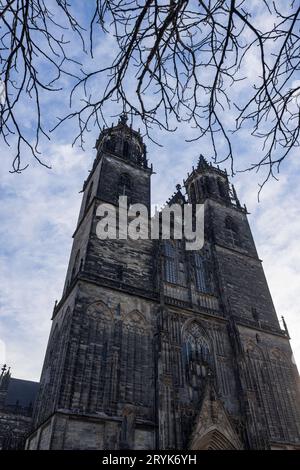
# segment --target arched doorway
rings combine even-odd
[[[191,449],[196,450],[237,450],[237,447],[222,433],[218,429],[214,429],[196,439],[191,448]]]

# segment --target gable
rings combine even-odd
[[[243,447],[236,431],[234,428],[222,402],[217,397],[210,380],[207,384],[202,404],[191,436],[189,448],[195,450],[235,450],[242,449]]]

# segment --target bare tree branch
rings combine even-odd
[[[41,93],[61,90],[54,86],[62,75],[71,76],[75,79],[80,78],[70,70],[70,64],[75,61],[67,56],[65,48],[67,43],[62,35],[58,32],[66,28],[55,21],[53,14],[48,8],[43,0],[15,0],[10,2],[0,1],[0,39],[1,61],[0,75],[2,80],[3,91],[0,113],[0,135],[6,143],[10,146],[9,138],[13,136],[13,142],[16,153],[12,163],[12,172],[20,172],[28,166],[22,166],[22,153],[27,146],[33,157],[42,165],[47,166],[42,160],[38,149],[41,135],[50,138],[42,126]],[[82,29],[70,12],[69,7],[65,0],[56,0],[56,7],[63,12],[65,23],[82,38]],[[19,112],[19,106],[27,106],[29,101],[35,120],[29,130],[35,134],[35,139],[27,133],[23,115]],[[48,72],[43,73],[43,66]]]
[[[280,165],[294,147],[299,145],[300,119],[300,107],[296,97],[300,94],[300,84],[295,82],[300,62],[300,41],[299,22],[300,8],[295,1],[288,5],[280,0],[272,3],[262,0],[258,10],[271,20],[262,25],[257,9],[251,2],[232,0],[147,0],[143,2],[136,0],[93,0],[93,7],[89,8],[90,20],[90,31],[85,31],[76,19],[71,6],[64,0],[54,0],[62,15],[63,25],[56,23],[53,15],[41,0],[16,0],[8,2],[0,2],[0,20],[3,25],[1,41],[4,53],[1,72],[8,98],[1,110],[1,132],[4,139],[13,132],[19,140],[14,170],[21,171],[21,145],[25,144],[30,147],[35,158],[39,158],[37,148],[40,134],[46,135],[41,124],[40,91],[51,91],[62,75],[70,75],[74,80],[70,95],[70,112],[59,120],[58,125],[74,117],[78,122],[78,132],[74,141],[83,145],[84,134],[95,124],[100,126],[105,122],[104,106],[114,100],[121,109],[141,118],[150,137],[154,125],[173,132],[179,122],[185,122],[195,130],[196,140],[209,135],[212,146],[214,160],[218,162],[230,159],[233,174],[235,161],[234,146],[235,134],[244,129],[262,141],[262,153],[258,161],[250,162],[245,171],[267,169],[266,181],[279,171]],[[80,36],[83,50],[87,50],[85,43],[89,42],[89,54],[93,57],[95,44],[105,35],[114,35],[118,51],[112,63],[105,67],[87,71],[80,67],[75,74],[70,67],[71,59],[67,57],[65,41],[57,35],[59,30],[67,27]],[[24,136],[14,109],[24,93],[34,98],[37,115],[35,146]],[[35,56],[42,59],[40,67],[47,63],[57,72],[49,83],[40,82]],[[253,84],[247,80],[247,66],[254,58],[257,63],[258,70]],[[93,83],[99,79],[106,84],[100,93],[91,92]],[[48,46],[46,53],[35,38],[41,34]],[[81,106],[73,102],[74,96],[81,96]],[[247,93],[241,85],[241,80],[248,84]],[[220,156],[220,144],[228,150]],[[130,92],[134,85],[135,93]]]

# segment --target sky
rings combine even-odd
[[[25,148],[22,158],[31,165],[21,174],[10,174],[13,149],[1,144],[2,161],[0,179],[0,195],[1,199],[0,216],[0,353],[12,370],[13,376],[33,380],[39,380],[50,329],[52,312],[55,300],[61,297],[72,241],[72,234],[76,225],[81,199],[80,191],[95,158],[95,143],[100,131],[94,127],[85,137],[84,152],[78,145],[72,146],[72,142],[76,134],[74,121],[69,121],[51,135],[51,140],[42,142],[42,154],[44,161],[51,165],[51,169],[45,168],[32,159]],[[291,343],[296,361],[300,365],[300,318],[299,314],[300,266],[299,234],[300,230],[300,159],[296,148],[282,165],[278,181],[272,180],[263,188],[259,203],[257,199],[258,185],[263,179],[263,173],[237,172],[232,179],[242,204],[246,203],[249,214],[249,220],[259,256],[263,261],[263,265],[278,316],[284,315],[291,337]],[[158,146],[145,137],[149,160],[153,165],[155,173],[152,178],[152,203],[160,205],[174,192],[177,183],[181,183],[198,159],[201,152],[210,161],[211,149],[208,139],[191,142],[185,140],[194,134],[189,125],[182,123],[174,134],[154,128],[152,135],[163,147]],[[235,139],[236,163],[238,168],[245,168],[245,163],[254,161],[260,150],[260,143],[244,129]],[[42,96],[47,125],[50,129],[57,115],[62,115],[68,105],[67,93]],[[95,45],[94,61],[104,63],[110,60],[116,50],[110,35],[99,38]],[[18,112],[30,134],[33,121],[33,116],[26,103],[20,103]],[[116,122],[116,114],[121,111],[115,103],[110,103],[106,116],[108,123]],[[249,78],[255,77],[257,64],[254,55],[247,64]],[[239,94],[247,93],[247,84],[240,83]],[[136,118],[133,122],[134,128],[138,128],[141,124]],[[221,167],[230,170],[229,163],[225,162]],[[84,56],[84,61],[91,67],[89,58]],[[100,89],[103,84],[100,80],[97,85]],[[219,152],[222,160],[222,145]],[[259,18],[263,22],[269,18]],[[66,89],[70,85],[66,79]]]

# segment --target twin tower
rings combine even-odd
[[[100,240],[96,234],[98,204],[105,202],[117,206],[119,195],[126,195],[131,204],[140,203],[150,208],[150,180],[152,172],[140,134],[128,126],[124,115],[116,126],[103,130],[96,144],[97,154],[93,167],[83,187],[83,197],[62,298],[55,306],[51,331],[42,373],[39,393],[35,408],[33,428],[25,446],[30,449],[295,449],[300,447],[299,377],[290,346],[288,330],[280,327],[248,223],[246,208],[241,206],[234,189],[228,182],[227,173],[211,165],[202,157],[185,182],[186,197],[179,187],[168,203],[205,203],[205,242],[200,251],[185,250],[185,240]]]

